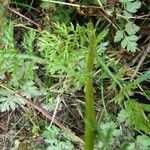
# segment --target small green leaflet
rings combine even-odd
[[[30,81],[26,82],[26,83],[23,87],[22,85],[21,93],[24,97],[25,96],[30,99],[33,98],[34,98],[35,101],[35,97],[36,98],[40,96],[46,95],[47,93],[45,89],[39,89],[36,87],[34,82],[33,81]]]
[[[149,77],[150,79],[150,69],[147,71],[137,79],[138,83],[140,83],[148,79]]]
[[[126,3],[126,7],[125,8],[128,12],[132,13],[136,13],[137,11],[141,6],[141,2],[137,1],[133,1],[135,2],[130,2]]]
[[[137,26],[132,22],[128,22],[125,26],[125,29],[124,29],[127,33],[129,36],[124,36],[126,35],[122,33],[124,32],[120,30],[117,31],[115,36],[114,38],[114,42],[120,42],[121,40],[121,46],[122,48],[126,48],[128,51],[135,52],[137,48],[137,43],[136,43],[139,37],[138,38],[135,34],[139,31],[140,28]]]
[[[119,29],[116,33],[115,37],[114,38],[114,42],[118,42],[122,40],[123,38],[123,32],[120,30]]]
[[[43,1],[40,6],[41,8],[45,9],[50,7],[54,5],[53,4],[47,1]]]
[[[24,34],[24,37],[22,43],[21,42],[22,45],[25,49],[28,55],[29,53],[30,55],[33,54],[34,45],[34,41],[36,37],[36,32],[33,30],[29,30],[28,32]]]
[[[123,10],[123,16],[128,17],[132,17],[132,14],[125,10]]]
[[[138,138],[137,139],[136,142],[139,149],[140,150],[149,150],[150,144],[150,137],[146,135],[140,135],[136,137]]]
[[[128,51],[135,52],[137,48],[137,43],[136,42],[138,39],[139,38],[135,35],[130,35],[132,36],[127,36],[122,40],[121,44],[122,48],[127,48]]]
[[[20,105],[20,106],[25,104],[25,102],[20,98],[14,94],[4,89],[0,89],[0,111],[3,112],[11,110],[14,110],[15,109],[17,104]]]
[[[100,43],[103,39],[104,41],[104,39],[108,34],[109,30],[107,29],[108,30],[103,30],[102,33],[101,31],[97,37],[97,43]]]
[[[140,28],[137,26],[135,26],[137,25],[132,22],[128,22],[125,26],[125,31],[129,34],[127,35],[132,35],[137,33],[138,32]]]

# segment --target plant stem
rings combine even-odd
[[[93,150],[94,145],[95,133],[95,127],[96,121],[95,117],[94,100],[93,83],[93,74],[92,76],[94,62],[95,56],[96,43],[96,39],[95,30],[92,24],[90,24],[89,39],[88,55],[87,60],[87,64],[86,68],[89,75],[87,78],[85,85],[85,102],[86,116],[85,133],[84,137],[85,139],[85,144],[84,149],[87,150]]]

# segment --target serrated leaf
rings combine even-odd
[[[124,109],[122,109],[119,113],[117,117],[117,121],[120,123],[122,123],[126,121],[129,116],[128,115]]]
[[[150,137],[149,137],[146,135],[139,135],[138,137],[137,135],[137,140],[136,141],[137,145],[140,150],[149,150],[150,144]]]
[[[126,120],[128,120],[127,122],[131,124],[138,130],[144,131],[145,133],[150,134],[150,121],[145,114],[143,109],[141,105],[137,102],[133,100],[128,100],[127,102],[126,100],[125,106],[125,110],[128,115],[129,118]]]
[[[33,81],[28,81],[23,87],[22,85],[21,93],[22,91],[22,95],[23,95],[30,99],[33,98],[35,98],[39,96],[45,95],[48,93],[43,89],[38,89],[35,85]]]
[[[98,54],[100,54],[106,50],[109,43],[110,42],[103,42],[105,43],[100,43],[102,44],[98,45],[97,50]]]
[[[49,2],[45,1],[41,3],[40,7],[44,9],[45,9],[49,8],[52,4]]]
[[[137,48],[137,43],[135,42],[129,42],[127,46],[127,50],[133,52],[135,52]]]
[[[104,30],[101,32],[100,33],[97,37],[97,41],[98,43],[102,41],[103,39],[104,41],[104,39],[107,35],[109,31],[110,30]]]
[[[128,36],[128,39],[131,41],[135,41],[135,42],[140,38],[135,35],[130,35],[132,36]]]
[[[126,10],[131,13],[136,13],[139,8],[141,7],[141,2],[137,1],[132,2],[128,3],[126,5]]]
[[[122,40],[121,44],[122,48],[126,48],[128,44],[128,37],[126,37]]]
[[[150,145],[150,137],[149,137],[146,135],[140,135],[142,136],[137,136],[137,141],[143,143],[143,144],[147,144]]]
[[[136,34],[136,32],[138,32],[140,28],[135,24],[132,22],[128,22],[125,26],[125,31],[130,35]]]
[[[0,89],[0,111],[3,112],[11,110],[14,110],[15,109],[17,104],[20,105],[24,105],[25,103],[23,100],[12,93],[10,93],[10,92],[3,89]]]
[[[133,16],[132,15],[132,14],[125,10],[123,12],[123,16],[128,17],[128,18]]]
[[[34,45],[35,44],[33,44],[36,37],[36,32],[35,31],[30,29],[27,33],[25,33],[23,40],[22,45],[26,51],[27,54],[32,54],[33,52],[34,47],[33,49]]]
[[[115,37],[114,38],[114,42],[118,42],[122,40],[123,38],[123,32],[120,30],[119,29],[116,33]]]
[[[150,70],[149,70],[147,71],[143,74],[144,75],[139,76],[137,80],[138,82],[139,83],[140,83],[146,80],[150,77]]]
[[[130,35],[132,36],[127,36],[122,40],[121,44],[122,48],[127,48],[128,51],[135,52],[137,48],[137,43],[136,42],[138,39],[139,38],[135,35]]]

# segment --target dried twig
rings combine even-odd
[[[29,18],[23,15],[14,9],[7,6],[4,6],[6,9],[18,15],[26,20],[31,23],[37,26],[38,27],[39,27],[41,26]]]
[[[143,55],[140,60],[132,76],[131,77],[131,82],[137,74],[139,69],[141,66],[147,55],[150,51],[150,44],[149,44],[145,51],[144,50]]]
[[[105,7],[111,6],[112,5],[102,6],[95,6],[87,5],[89,6],[85,5],[78,4],[72,3],[64,2],[53,0],[43,0],[41,1],[48,2],[58,4],[63,5],[75,7],[84,8],[88,8],[101,9]]]

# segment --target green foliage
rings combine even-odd
[[[69,74],[68,87],[78,88],[81,87],[81,83],[85,80],[85,73],[84,64],[85,58],[87,51],[86,44],[87,40],[86,33],[86,28],[77,25],[75,30],[73,25],[72,25],[68,27],[63,23],[64,24],[55,24],[55,33],[50,33],[46,31],[44,31],[41,35],[38,40],[39,51],[41,55],[48,63],[49,64],[45,66],[45,68],[49,75],[58,74],[63,77],[64,73],[65,73]],[[79,85],[79,87],[74,87],[74,85]]]
[[[138,12],[137,11],[141,6],[141,2],[137,0],[136,1],[134,0],[120,0],[118,1],[122,3],[124,7],[124,11],[125,11],[131,14],[134,13]]]
[[[21,94],[25,96],[30,99],[32,98],[32,99],[36,100],[39,96],[43,96],[47,95],[47,93],[45,89],[43,88],[44,89],[40,88],[40,89],[36,87],[34,82],[33,81],[29,81],[25,83],[21,88]]]
[[[95,150],[100,150],[98,149],[105,150],[112,150],[116,149],[125,150],[135,150],[133,149],[142,150],[149,150],[150,142],[150,138],[146,135],[138,135],[136,139],[135,140],[131,133],[128,130],[125,134],[124,132],[125,132],[123,128],[119,128],[117,123],[116,123],[112,121],[111,122],[103,123],[98,124],[97,129],[98,134],[97,139],[96,145],[95,146]]]
[[[10,84],[11,85],[16,87],[22,85],[20,84],[22,81],[22,84],[29,80],[31,80],[31,82],[34,78],[34,70],[38,69],[37,65],[34,62],[30,61],[30,56],[33,52],[33,44],[35,37],[35,32],[33,31],[32,30],[25,34],[24,39],[22,45],[23,45],[25,50],[25,54],[28,54],[28,57],[22,58],[24,57],[17,57],[22,55],[23,54],[19,54],[19,50],[16,49],[14,43],[15,43],[14,38],[14,29],[13,22],[9,22],[11,23],[6,23],[6,25],[4,30],[3,37],[1,41],[0,52],[0,65],[1,73],[0,77],[1,79],[5,78],[5,75],[6,71],[9,75],[10,73],[11,78],[9,82]]]
[[[130,36],[125,37],[121,43],[122,48],[127,48],[129,51],[134,52],[136,51],[137,47],[137,43],[136,42],[138,39],[138,37],[134,35]]]
[[[74,142],[73,139],[70,138],[69,135],[68,135],[60,129],[57,127],[53,125],[51,127],[47,127],[44,131],[43,133],[43,137],[44,137],[46,142],[48,145],[47,150],[55,150],[53,149],[60,150],[70,150],[74,149],[74,144],[73,146]]]
[[[138,130],[150,135],[150,124],[149,117],[145,115],[144,111],[150,111],[150,106],[141,104],[129,98],[140,83],[147,80],[150,76],[150,72],[149,70],[132,82],[126,80],[129,68],[122,66],[116,58],[116,52],[107,51],[107,47],[109,43],[107,36],[108,32],[107,28],[99,27],[98,23],[95,27],[99,30],[93,29],[92,31],[88,24],[87,26],[73,25],[70,21],[74,19],[74,9],[71,7],[63,7],[57,4],[53,4],[49,2],[43,1],[41,7],[45,12],[52,9],[52,13],[43,13],[42,15],[49,18],[53,26],[48,30],[43,30],[39,33],[35,30],[27,27],[26,32],[25,32],[21,41],[21,49],[16,44],[16,39],[14,37],[15,22],[7,19],[6,10],[0,5],[0,34],[2,38],[0,38],[0,80],[6,83],[8,87],[12,87],[26,97],[35,101],[41,96],[46,99],[47,94],[49,93],[51,99],[55,99],[51,93],[45,89],[56,83],[56,91],[60,94],[67,93],[71,93],[81,89],[85,83],[94,76],[95,81],[91,81],[86,85],[85,92],[88,88],[87,100],[95,93],[88,94],[92,91],[94,91],[93,82],[98,83],[100,78],[103,83],[106,79],[110,80],[106,84],[107,90],[113,94],[112,101],[121,104],[125,101],[125,108],[121,110],[118,116],[119,125],[113,122],[102,123],[95,128],[94,124],[91,129],[98,132],[96,148],[104,150],[118,149],[118,145],[121,150],[130,150],[134,149],[141,150],[149,150],[149,137],[145,135],[137,136],[136,141],[128,132],[126,138],[122,136],[126,135],[122,129],[121,123],[124,123],[125,127],[133,127]],[[113,41],[120,43],[122,48],[134,53],[138,49],[137,42],[140,37],[136,35],[140,28],[133,22],[134,15],[141,6],[141,2],[137,0],[119,0],[119,5],[111,6],[116,8],[110,8],[110,15],[116,14],[116,22],[114,22],[117,31]],[[74,149],[74,142],[65,133],[55,126],[45,128],[43,135],[48,145],[48,150],[53,149],[64,149],[69,150]],[[13,110],[15,109],[17,105],[23,106],[24,104],[23,100],[10,91],[2,88],[0,90],[0,111],[3,112]],[[32,6],[32,1],[30,4],[16,1],[16,7],[27,8],[28,11],[35,10]],[[89,4],[104,5],[108,4],[106,0],[101,1],[96,0],[92,2],[88,1],[80,1],[83,5]],[[44,107],[49,110],[55,107],[53,105],[55,102],[47,102]],[[36,136],[39,130],[36,125],[33,124],[33,132]],[[89,104],[90,115],[94,108],[94,101],[93,104]],[[103,104],[106,96],[105,90],[105,87],[103,87]],[[86,68],[86,62],[87,54],[89,57],[89,62],[87,65],[90,69]],[[94,42],[90,38],[91,32],[94,32]],[[94,50],[95,54],[87,52],[89,49]],[[9,4],[9,1],[5,1],[4,5]],[[51,83],[47,84],[46,82],[52,79]],[[94,56],[94,60],[90,58],[90,56]],[[99,74],[93,70],[98,70]],[[55,80],[53,84],[53,76]],[[47,27],[51,26],[48,23]],[[97,93],[97,89],[95,88],[96,93]]]
[[[121,40],[121,44],[122,48],[127,48],[128,51],[135,52],[137,48],[137,43],[136,43],[139,38],[135,35],[139,29],[138,25],[137,27],[133,22],[128,22],[125,26],[125,27],[124,31],[119,30],[117,31],[115,36],[114,39],[115,42],[120,42]]]
[[[142,75],[138,77],[137,82],[140,83],[147,80],[150,76],[150,70],[147,71]]]
[[[24,101],[13,93],[10,92],[6,90],[1,88],[0,91],[0,111],[3,112],[13,110],[15,110],[16,106],[16,105],[20,105],[21,106],[25,104]]]
[[[125,26],[125,31],[129,34],[127,35],[132,35],[137,33],[138,32],[140,28],[137,26],[132,22],[128,22]]]
[[[129,99],[132,94],[133,96],[133,90],[137,87],[137,83],[138,82],[134,81],[129,83],[127,82],[128,83],[125,82],[122,86],[120,90],[113,99],[114,101],[119,103],[123,100],[125,99]]]
[[[25,104],[24,100],[13,92],[7,88],[3,89],[2,87],[0,90],[0,111],[3,112],[12,110],[16,110],[15,109],[17,105],[21,106]],[[46,90],[41,88],[42,89],[38,89],[34,84],[34,82],[30,81],[26,82],[22,87],[21,86],[20,93],[27,98],[29,98],[35,100],[40,96],[44,96],[48,94],[47,93]]]
[[[51,1],[43,1],[40,6],[42,7],[40,8],[47,9],[51,9],[53,10],[51,14],[46,14],[47,16],[48,17],[55,22],[63,23],[68,24],[73,17],[74,13],[75,8],[74,10],[74,8],[71,9],[67,9],[69,8],[64,6],[64,8],[62,5],[58,5],[50,2]],[[66,2],[63,0],[58,1],[61,3],[62,2]],[[60,11],[55,11],[58,10]]]
[[[5,80],[7,79],[8,86],[11,86],[20,88],[20,92],[25,96],[28,98],[33,98],[34,100],[39,96],[46,95],[46,92],[44,88],[43,89],[39,89],[35,86],[33,81],[35,77],[35,70],[39,68],[38,67],[36,63],[39,59],[36,59],[35,63],[31,58],[34,58],[34,43],[36,36],[36,34],[34,30],[29,30],[29,31],[25,33],[22,43],[23,49],[25,50],[24,54],[19,54],[22,52],[15,47],[14,30],[14,25],[13,21],[8,23],[5,19],[5,26],[3,26],[3,30],[2,35],[3,33],[3,38],[0,39],[1,46],[0,47],[0,78],[1,80]],[[1,90],[1,94],[0,111],[5,111],[14,110],[17,104],[19,105],[23,105],[24,103],[23,101],[14,94],[10,93],[6,90],[2,89],[4,90]]]
[[[146,132],[144,133],[150,134],[150,121],[147,117],[144,112],[144,110],[141,104],[132,99],[125,102],[125,109],[123,110],[119,113],[119,118],[118,116],[119,121],[124,122],[126,121],[128,123],[126,124],[133,125],[136,130],[140,130]]]
[[[136,146],[138,150],[149,150],[150,148],[150,138],[146,135],[140,135],[142,136],[137,136],[137,141],[136,139],[137,145],[138,146]]]
[[[31,29],[25,33],[24,36],[23,40],[22,45],[25,50],[25,53],[31,55],[33,54],[34,46],[34,44],[33,44],[36,38],[36,32],[33,30]]]
[[[141,2],[132,0],[120,0],[119,2],[122,4],[123,8],[122,13],[123,13],[122,15],[120,11],[119,13],[122,18],[118,19],[119,20],[123,21],[124,19],[124,24],[119,24],[119,23],[117,24],[119,27],[117,31],[116,30],[116,35],[114,37],[114,42],[119,42],[121,43],[121,47],[125,49],[125,47],[128,51],[135,52],[137,49],[137,41],[139,38],[136,34],[139,30],[140,28],[135,24],[134,23],[132,19],[130,18],[132,18],[132,14],[136,13],[137,11],[141,6]]]
[[[110,150],[114,148],[112,148],[113,144],[115,147],[115,142],[116,142],[115,140],[121,136],[122,132],[120,129],[117,129],[117,124],[113,122],[109,122],[105,123],[100,123],[97,127],[98,136],[96,147],[97,150],[99,149],[104,150]]]
[[[116,33],[115,38],[114,36],[114,41],[117,42],[121,41],[123,38],[123,32],[120,30],[119,29]]]
[[[122,48],[126,48],[130,51],[135,52],[135,51],[137,48],[137,43],[136,43],[138,39],[138,38],[135,34],[139,29],[140,28],[131,22],[128,22],[125,26],[125,31],[127,32],[128,36],[124,36],[124,32],[119,30],[117,31],[115,37],[114,36],[114,41],[117,42],[121,41],[121,44]]]

